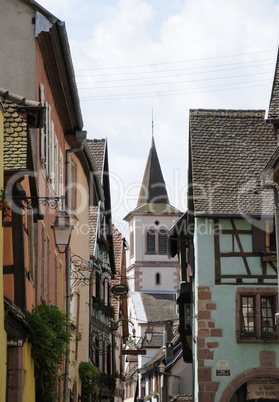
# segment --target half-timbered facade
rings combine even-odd
[[[191,314],[193,318],[193,358],[195,367],[194,400],[199,402],[256,400],[260,396],[269,401],[270,395],[267,390],[279,396],[279,361],[278,357],[279,341],[275,320],[277,301],[277,274],[276,251],[273,199],[273,190],[262,188],[260,176],[276,145],[276,136],[272,126],[267,124],[264,118],[264,111],[216,110],[190,110],[189,157],[189,210],[185,217],[184,239],[187,247],[188,265],[185,277],[192,280],[193,302]],[[194,265],[190,252],[192,245],[194,252]]]

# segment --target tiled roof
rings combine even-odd
[[[89,244],[90,256],[93,257],[94,255],[95,248],[96,234],[97,229],[98,211],[98,206],[90,206],[89,209]]]
[[[121,260],[123,244],[123,237],[116,227],[112,224],[113,241],[114,253],[116,272],[116,279],[111,280],[111,285],[112,287],[120,283],[119,275],[121,274]],[[118,311],[119,299],[112,296],[111,299],[111,304],[114,308],[115,311]]]
[[[33,108],[37,108],[42,105],[38,102],[28,100],[23,97],[10,93],[4,89],[0,89],[0,100],[4,108],[4,170],[22,170],[27,169],[27,134],[28,130],[27,123],[27,114],[25,110],[23,110],[19,107]]]
[[[264,111],[260,110],[190,110],[190,137],[192,161],[194,208],[194,213],[219,214],[272,214],[272,191],[261,189],[260,176],[264,167],[274,151],[277,141],[272,124],[266,124],[264,117]]]
[[[148,347],[153,348],[158,348],[162,346],[163,344],[163,334],[153,334],[153,336],[151,342],[147,342],[145,338],[143,338],[142,342],[142,346],[140,346],[144,348]]]
[[[174,294],[168,294],[146,293],[140,293],[146,315],[148,323],[149,322],[164,321],[177,319],[176,310],[176,302]]]
[[[149,204],[144,204],[140,206],[133,211],[133,213],[137,213],[138,212],[143,213],[147,212],[148,213],[165,213],[172,214],[170,213],[177,214],[182,213],[176,208],[170,205],[162,203],[158,204],[159,203],[151,203],[153,204],[147,203]]]
[[[151,370],[155,367],[155,363],[157,363],[163,359],[165,355],[165,350],[162,346],[157,353],[144,365],[139,369],[139,372],[142,374],[146,373]]]
[[[150,203],[155,203],[159,204],[161,203],[165,204],[169,204],[169,200],[167,192],[165,183],[161,169],[155,145],[154,138],[152,138],[152,143],[148,157],[140,192],[138,200],[137,207],[143,204]]]
[[[120,273],[121,265],[121,261],[123,242],[124,238],[122,235],[114,225],[112,225],[113,241],[114,250],[114,254],[116,270],[116,275],[119,275]]]
[[[279,52],[278,52],[276,64],[275,73],[274,77],[272,90],[269,107],[268,116],[269,119],[279,119]]]
[[[135,355],[127,355],[126,358],[126,362],[136,362],[138,361],[138,357]]]
[[[98,170],[100,177],[102,177],[103,169],[104,155],[105,141],[107,140],[103,139],[97,139],[89,140],[88,138],[87,142],[89,146],[91,151]]]

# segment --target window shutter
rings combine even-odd
[[[153,230],[149,230],[147,233],[147,253],[150,254],[155,254],[155,231]]]
[[[164,255],[168,254],[167,253],[167,232],[164,230],[160,230],[159,233],[159,254]]]
[[[42,126],[41,131],[41,162],[44,167],[45,167],[45,154],[46,148],[45,150],[46,134],[46,127],[47,113],[47,109],[46,111],[43,128]],[[44,88],[43,84],[40,84],[40,101],[44,107],[45,104],[44,89]]]
[[[49,135],[50,117],[50,109],[51,109],[47,102],[46,103],[46,124],[45,143],[44,145],[45,149],[45,168],[48,175],[49,173]]]
[[[59,194],[59,182],[58,167],[59,159],[58,161],[59,156],[58,149],[58,142],[56,136],[55,137],[55,147],[54,151],[55,155],[54,160],[54,184],[55,196],[58,196]]]

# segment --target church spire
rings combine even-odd
[[[155,145],[154,137],[153,132],[153,117],[152,120],[152,141],[151,146],[148,157],[143,179],[138,200],[137,207],[147,203],[158,204],[169,204],[169,200],[165,183],[161,169]]]

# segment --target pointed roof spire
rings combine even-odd
[[[154,129],[153,116],[153,106],[152,108],[152,141],[154,138]]]
[[[158,157],[156,150],[153,132],[153,118],[152,121],[152,141],[143,178],[139,196],[137,206],[138,207],[144,204],[150,203],[155,204],[169,204],[169,200],[165,183],[161,169]]]

